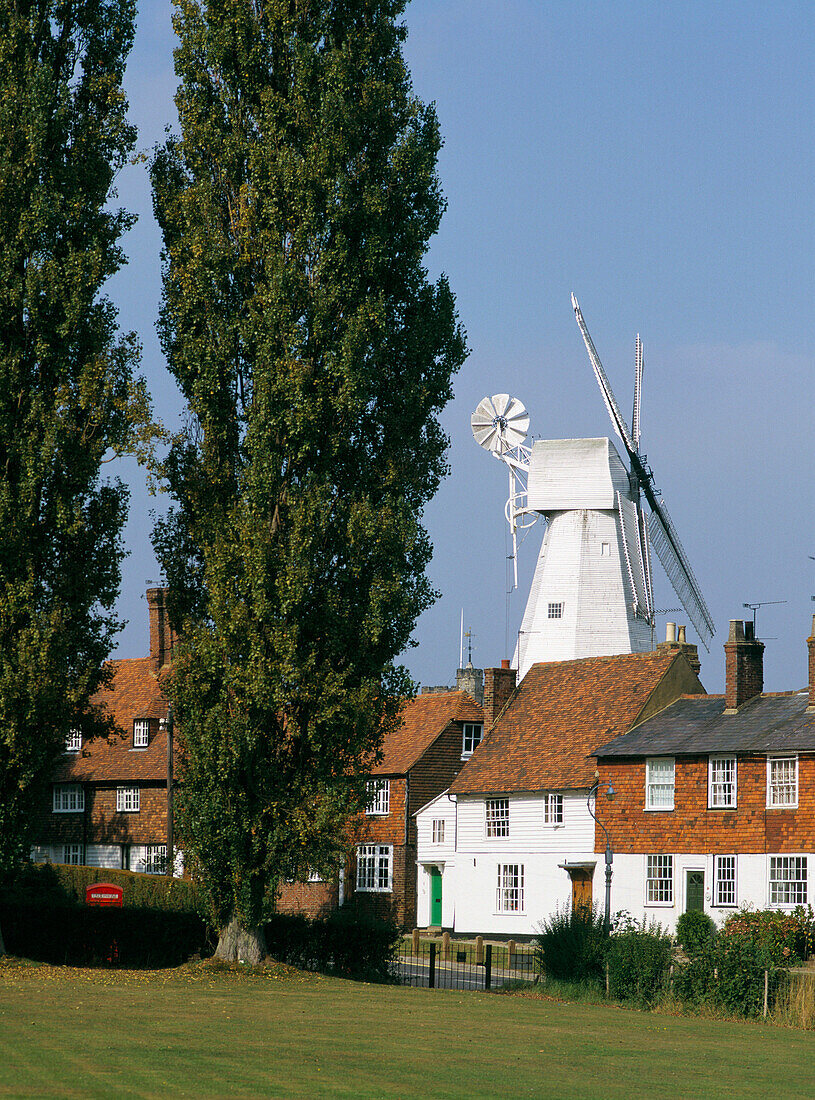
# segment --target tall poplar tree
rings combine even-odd
[[[153,164],[154,204],[164,237],[164,295],[160,329],[169,365],[189,405],[188,427],[175,441],[163,470],[175,506],[154,537],[184,639],[170,689],[186,761],[178,813],[185,846],[209,892],[222,957],[258,959],[264,950],[261,928],[264,900],[282,878],[335,862],[347,841],[346,824],[364,801],[364,784],[351,779],[370,763],[409,683],[394,661],[408,643],[417,616],[434,598],[425,573],[431,550],[420,517],[445,471],[446,440],[437,415],[451,395],[451,377],[467,354],[447,281],[430,281],[422,259],[444,209],[435,170],[440,141],[435,111],[415,98],[401,52],[404,0],[176,0],[179,134],[156,153]]]
[[[144,386],[133,374],[139,351],[133,335],[117,336],[116,311],[99,289],[124,261],[118,241],[133,219],[110,206],[113,180],[132,150],[136,133],[127,121],[121,78],[134,31],[133,0],[0,0],[0,877],[25,858],[31,812],[71,727],[95,728],[86,704],[105,678],[103,667],[118,625],[113,608],[119,585],[127,491],[119,481],[103,481],[99,471],[106,456],[131,449],[148,417]]]

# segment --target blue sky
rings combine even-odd
[[[765,685],[771,691],[803,686],[815,588],[811,422],[815,408],[815,233],[813,229],[815,8],[804,3],[550,3],[536,0],[414,0],[407,8],[407,57],[418,96],[436,103],[445,142],[438,168],[449,208],[428,256],[429,270],[448,274],[471,350],[443,419],[451,440],[451,474],[425,514],[435,553],[430,573],[441,599],[420,619],[405,663],[421,683],[451,683],[458,662],[460,610],[474,635],[473,663],[490,666],[511,653],[542,531],[536,524],[522,546],[520,590],[506,600],[505,473],[471,439],[469,416],[483,395],[509,391],[528,405],[532,434],[546,438],[612,434],[570,306],[574,290],[623,410],[630,409],[635,332],[646,346],[641,440],[719,629],[708,656],[702,650],[702,678],[708,690],[722,690],[727,620],[745,615],[744,602],[787,600],[758,611],[758,633],[766,640]],[[145,166],[133,166],[119,179],[119,199],[141,218],[124,242],[132,262],[109,284],[123,327],[137,329],[144,343],[143,364],[159,414],[174,426],[181,406],[153,334],[160,290],[157,234]],[[171,15],[165,1],[143,0],[126,83],[142,149],[150,149],[174,120]],[[147,496],[141,470],[121,464],[133,492],[120,612],[130,622],[120,636],[119,655],[139,655],[147,645],[145,585],[158,576],[149,541],[149,509],[162,506]],[[674,607],[678,602],[659,571],[657,606]]]

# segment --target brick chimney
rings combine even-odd
[[[811,636],[807,639],[808,653],[808,673],[809,701],[808,712],[815,712],[815,615],[813,615]]]
[[[168,606],[168,588],[148,588],[146,594],[149,610],[150,645],[149,654],[153,671],[158,672],[163,666],[171,661],[174,646],[177,640],[177,636],[170,626]]]
[[[764,644],[754,638],[754,625],[751,621],[731,620],[728,640],[724,646],[726,657],[726,713],[733,713],[746,702],[763,692],[763,658]],[[810,667],[812,667],[812,649],[810,649]]]
[[[486,730],[490,727],[501,711],[510,697],[516,686],[517,670],[510,668],[510,663],[508,659],[504,659],[500,668],[489,668],[484,670],[484,684],[483,707]]]

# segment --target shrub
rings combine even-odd
[[[677,922],[676,931],[676,939],[688,955],[692,957],[705,950],[716,937],[716,925],[709,915],[702,911],[689,911],[680,915]]]
[[[736,938],[750,942],[763,954],[769,964],[785,966],[796,960],[807,958],[812,951],[815,940],[815,921],[811,907],[798,906],[791,912],[783,912],[776,910],[760,910],[742,909],[728,918],[723,926],[722,936],[728,939]]]
[[[604,923],[603,918],[595,909],[579,908],[562,911],[557,910],[539,925],[540,930],[535,938],[537,963],[541,971],[551,978],[562,981],[600,981],[602,976],[605,944]]]
[[[397,944],[400,938],[399,930],[393,922],[349,908],[343,908],[324,918],[311,920],[305,917],[276,913],[264,927],[269,953],[276,959],[302,969],[322,971],[360,980],[383,981],[390,979]]]
[[[653,1004],[666,990],[672,955],[671,937],[655,922],[648,926],[644,925],[628,929],[612,936],[609,942],[607,956],[609,992],[612,997],[622,1000],[631,1000],[648,1005]]]
[[[58,965],[88,966],[108,963],[134,967],[166,967],[180,965],[192,956],[211,953],[213,945],[203,920],[196,913],[131,908],[127,909],[101,908],[70,905],[3,903],[0,907],[0,921],[7,950],[12,954]]]

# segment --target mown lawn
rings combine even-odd
[[[0,1095],[18,1097],[388,1097],[548,1097],[567,1098],[694,1097],[809,1097],[815,1096],[815,1038],[811,1034],[758,1025],[664,1016],[596,1005],[559,1003],[538,998],[378,987],[286,971],[217,970],[201,963],[174,971],[126,972],[69,969],[0,960]]]

